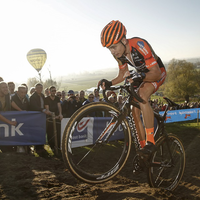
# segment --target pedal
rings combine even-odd
[[[149,163],[150,159],[150,155],[146,154],[144,154],[140,151],[136,152],[138,153],[137,156],[138,154],[140,165],[143,166],[145,168],[149,168],[150,166],[150,161]]]
[[[134,157],[133,162],[133,174],[136,175],[140,174],[140,173],[145,171],[145,166],[142,162],[139,155],[138,154]]]

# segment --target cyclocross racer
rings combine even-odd
[[[126,29],[124,25],[119,21],[115,21],[113,20],[105,26],[101,33],[101,42],[103,46],[108,48],[113,56],[117,60],[119,67],[119,71],[118,76],[111,81],[104,79],[100,80],[97,86],[101,85],[103,89],[108,88],[113,85],[115,85],[126,79],[136,87],[140,84],[138,91],[139,96],[145,101],[140,104],[141,111],[137,108],[133,106],[132,112],[135,122],[137,131],[139,135],[140,139],[140,143],[142,147],[141,153],[148,156],[155,150],[154,131],[154,114],[152,109],[148,101],[151,95],[158,90],[158,89],[163,83],[166,77],[166,71],[164,66],[161,60],[155,53],[149,43],[145,40],[138,37],[134,37],[130,39],[126,39]],[[142,112],[145,128],[144,130],[142,122],[140,116],[140,112]],[[128,65],[132,66],[138,70],[129,71]],[[146,138],[145,136],[145,132],[146,130]]]

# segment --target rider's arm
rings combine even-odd
[[[125,74],[128,70],[128,66],[127,65],[123,68],[119,68],[118,76],[112,80],[112,85],[115,85],[125,80],[126,76],[125,78]]]

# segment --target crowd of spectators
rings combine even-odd
[[[200,102],[189,102],[185,101],[184,103],[179,104],[179,106],[175,107],[171,107],[170,110],[188,109],[195,108],[200,108]],[[166,104],[160,101],[162,100],[158,99],[152,99],[154,100],[150,100],[150,103],[152,107],[154,110],[155,111],[157,112],[164,111],[166,107]]]
[[[92,102],[105,101],[105,99],[100,97],[98,89],[96,89],[92,92],[86,95],[84,89],[76,93],[72,90],[67,91],[57,91],[55,85],[44,89],[42,84],[38,83],[33,87],[31,87],[29,91],[26,84],[20,84],[16,90],[15,85],[12,81],[7,83],[2,80],[4,79],[0,77],[0,111],[39,111],[45,113],[47,118],[46,129],[48,145],[49,145],[54,153],[56,145],[55,142],[54,129],[52,117],[55,116],[56,123],[57,137],[57,147],[60,148],[60,141],[61,121],[63,118],[69,118],[81,107]],[[106,99],[112,104],[121,110],[124,100],[124,98],[119,91],[119,94],[112,91],[106,91]],[[160,99],[155,99],[150,101],[152,108],[157,112],[165,110],[166,106]],[[189,103],[185,102],[177,108],[171,108],[174,109],[200,108],[200,103],[194,102]],[[44,145],[36,145],[34,149],[36,153],[40,156],[46,156],[47,154],[44,149]],[[5,146],[1,146],[0,148],[2,152],[16,151],[16,147]],[[0,115],[0,120],[11,125],[15,126],[17,122],[11,121]],[[29,149],[28,147],[25,148]],[[54,115],[51,114],[54,113]]]

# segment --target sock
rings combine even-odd
[[[146,142],[145,140],[141,141],[140,140],[140,144],[142,148],[145,146]]]
[[[154,135],[154,128],[149,128],[147,129],[146,127],[145,131],[146,129],[146,141],[148,141],[154,144],[155,144]]]

